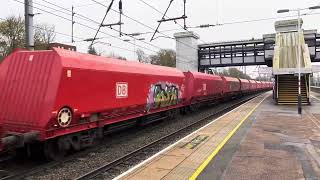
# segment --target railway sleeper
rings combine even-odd
[[[110,134],[116,132],[127,129],[127,128],[136,126],[137,120],[138,119],[132,119],[134,120],[127,121],[116,123],[109,125],[108,125],[103,128],[104,135]]]
[[[142,126],[143,126],[153,123],[157,121],[163,120],[168,118],[168,114],[166,113],[158,113],[156,114],[147,116],[147,117],[140,118],[137,122],[137,125]]]

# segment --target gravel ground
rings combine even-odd
[[[81,152],[71,155],[72,160],[63,163],[56,166],[45,169],[45,167],[41,173],[25,178],[28,179],[46,179],[44,180],[53,179],[57,180],[64,179],[73,179],[84,174],[125,155],[164,136],[188,125],[195,121],[195,119],[201,119],[211,114],[221,108],[232,104],[236,101],[240,101],[241,99],[230,102],[222,103],[219,105],[214,105],[209,108],[204,108],[195,113],[182,116],[180,115],[174,119],[157,122],[146,126],[127,129],[107,136],[103,139],[99,145]]]

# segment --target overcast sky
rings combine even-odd
[[[320,5],[320,0],[243,0],[239,1],[235,0],[187,0],[187,26],[196,26],[202,24],[216,24],[217,22],[221,24],[242,21],[276,17],[283,20],[282,16],[295,15],[294,13],[280,14],[276,14],[276,10],[284,8],[299,8]],[[263,34],[274,32],[274,20],[260,21],[225,25],[204,29],[191,29],[199,34],[201,39],[198,43],[209,42],[241,40],[256,38],[262,38]],[[124,14],[150,27],[150,29],[127,18],[123,17],[123,31],[127,33],[146,32],[150,32],[157,27],[157,22],[162,15],[139,0],[122,0]],[[34,0],[34,6],[39,8],[56,14],[71,20],[71,12],[62,10],[61,12],[43,6],[47,6],[58,10],[59,8],[47,3],[50,2],[71,10],[71,5],[75,6],[75,12],[78,14],[100,22],[105,14],[106,8],[89,0],[45,0]],[[121,36],[121,40],[108,36],[107,34],[119,36],[119,33],[108,28],[104,27],[97,37],[104,37],[100,41],[113,44],[111,47],[99,44],[94,45],[105,54],[112,52],[130,59],[134,58],[133,45],[122,40],[131,38]],[[42,13],[33,17],[35,24],[40,23],[54,24],[57,32],[67,34],[68,36],[57,34],[56,39],[57,42],[70,43],[71,39],[71,22],[34,8],[34,13]],[[5,18],[11,15],[24,16],[24,5],[16,1],[22,2],[25,0],[1,0],[0,13],[0,18]],[[76,25],[75,23],[74,33],[76,41],[87,38],[93,38],[96,31],[78,24],[81,23],[94,29],[98,28],[98,24],[75,17]],[[143,49],[147,54],[151,54],[159,50],[158,47],[175,49],[175,41],[168,38],[159,38],[151,42],[153,46],[137,41],[135,45],[147,48]],[[311,11],[318,14],[303,17],[304,21],[304,29],[320,29],[320,10]],[[183,0],[174,0],[172,5],[168,12],[168,17],[177,17],[183,15]],[[143,0],[153,6],[160,11],[164,12],[170,0]],[[113,23],[118,22],[119,18],[117,13],[111,11],[106,18],[105,23]],[[171,22],[166,22],[161,25],[160,30],[176,29],[181,27]],[[74,42],[80,52],[86,52],[88,46],[88,42]],[[164,33],[172,38],[173,33],[183,31],[183,29]],[[137,38],[145,38],[148,43],[151,37],[152,33]],[[111,0],[97,0],[108,6]],[[113,9],[118,9],[118,0],[114,1]],[[114,46],[124,48],[132,51],[123,50],[113,47]],[[180,20],[178,24],[184,24]]]

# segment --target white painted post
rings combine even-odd
[[[199,37],[200,36],[195,33],[191,32],[178,32],[180,33],[175,33],[174,36],[176,40],[176,68],[184,72],[191,71],[198,71],[198,42]]]

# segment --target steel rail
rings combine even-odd
[[[148,144],[140,148],[121,157],[109,163],[107,163],[81,176],[76,178],[76,180],[78,180],[97,179],[99,175],[106,174],[108,171],[117,170],[121,169],[121,165],[124,166],[132,166],[136,164],[129,161],[132,160],[135,162],[139,161],[140,162],[146,159],[146,151],[154,151],[151,149],[160,149],[155,147],[160,146],[164,144],[168,144],[165,142],[172,142],[168,139],[176,139],[174,138],[180,135],[184,133],[182,132],[188,132],[189,129],[194,129],[198,124],[200,129],[202,127],[202,123],[211,118],[218,115],[226,113],[231,110],[251,100],[255,98],[261,94],[262,93],[258,93],[243,100],[230,105],[203,118],[191,124],[179,129],[176,131],[163,137]],[[144,157],[139,159],[139,154],[141,154],[145,155]],[[154,153],[150,153],[149,155],[156,154]]]

